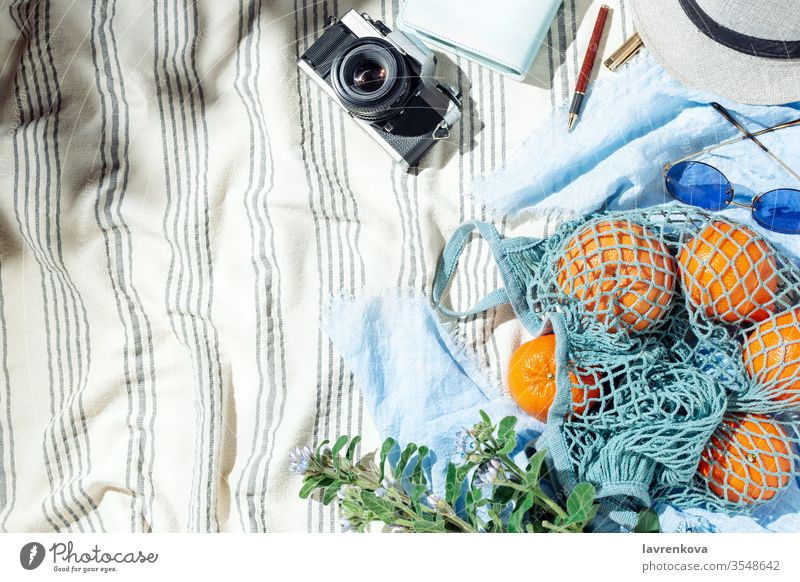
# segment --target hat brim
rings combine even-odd
[[[758,57],[736,51],[714,41],[698,29],[675,0],[633,0],[634,24],[646,47],[656,59],[672,76],[685,85],[712,93],[741,103],[771,105],[800,101],[800,59],[782,60]]]

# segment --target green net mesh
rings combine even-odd
[[[503,260],[509,274],[526,282],[528,307],[534,314],[551,315],[559,342],[566,347],[558,364],[556,398],[549,412],[545,443],[566,486],[585,480],[595,484],[604,498],[624,509],[661,502],[742,513],[772,499],[794,479],[800,470],[798,455],[798,421],[800,417],[800,272],[791,259],[749,228],[718,216],[678,206],[668,208],[600,214],[563,224],[553,236],[537,245],[507,245]],[[576,388],[584,390],[588,401],[575,407],[572,394]]]

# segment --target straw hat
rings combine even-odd
[[[684,84],[744,103],[753,104],[783,104],[800,100],[800,0],[633,0],[634,23],[645,45],[666,70]]]

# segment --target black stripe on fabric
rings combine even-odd
[[[414,177],[411,185],[412,189],[412,197],[413,201],[412,212],[417,227],[416,232],[417,247],[419,251],[420,279],[418,289],[423,293],[429,293],[428,276],[428,267],[425,255],[425,247],[422,234],[422,216],[420,208],[420,185],[418,169],[413,170]]]
[[[55,270],[51,256],[45,248],[41,233],[41,202],[49,205],[50,197],[41,193],[41,160],[40,149],[46,148],[49,123],[49,116],[45,116],[35,58],[32,49],[34,38],[38,45],[39,34],[38,25],[38,16],[39,2],[29,7],[28,20],[33,18],[32,33],[27,43],[26,50],[31,68],[31,79],[35,91],[38,110],[34,104],[24,64],[20,63],[27,96],[30,115],[33,119],[33,155],[35,162],[35,188],[33,197],[34,213],[34,226],[31,228],[29,194],[30,190],[26,189],[25,221],[28,229],[32,228],[31,235],[36,241],[37,247],[42,256],[47,256],[46,264],[42,266],[42,283],[46,288],[44,299],[45,322],[48,356],[48,376],[51,389],[51,422],[46,432],[45,443],[48,435],[52,448],[49,452],[45,448],[45,455],[52,453],[56,461],[59,483],[53,491],[53,496],[58,494],[66,512],[71,518],[63,524],[70,530],[73,523],[77,525],[79,531],[83,531],[80,519],[66,500],[64,493],[64,484],[72,481],[72,464],[68,449],[64,457],[67,467],[63,467],[59,446],[59,442],[67,448],[66,427],[63,414],[56,412],[63,409],[64,393],[63,373],[61,371],[60,329],[58,316],[61,310],[54,275]],[[42,131],[44,146],[40,148],[38,136],[39,121],[44,119],[44,127]],[[29,161],[27,147],[27,140],[25,140],[27,174]],[[56,403],[55,386],[59,387],[59,401]],[[55,436],[57,418],[60,441]],[[59,373],[57,378],[54,363],[56,363]],[[78,502],[73,494],[71,503]],[[54,313],[52,322],[49,314]]]
[[[622,35],[623,39],[627,39],[628,35],[627,31],[628,25],[628,17],[626,7],[625,0],[619,0],[620,20]]]
[[[479,66],[474,74],[471,64],[468,70],[469,79],[473,79],[472,85],[473,89],[472,96],[477,113],[476,117],[470,117],[469,126],[469,158],[467,183],[473,184],[476,174],[476,166],[482,158],[485,146],[485,140],[481,139],[479,145],[475,146],[476,131],[475,126],[477,118],[483,119],[484,115],[483,86],[483,68]],[[470,244],[464,252],[462,275],[466,278],[467,297],[465,305],[470,308],[477,303],[481,289],[482,282],[479,275],[479,266],[483,244]],[[478,340],[477,335],[477,321],[483,314],[477,314],[467,318],[463,321],[464,335],[466,345],[477,351]],[[478,213],[475,198],[469,195],[465,191],[460,194],[469,202],[467,220],[481,219]],[[476,164],[476,155],[479,159]]]
[[[489,141],[488,154],[482,151],[481,162],[481,175],[486,172],[487,166],[493,170],[497,137],[496,126],[497,118],[496,111],[498,105],[495,98],[495,72],[489,71],[486,75],[488,79],[488,103],[485,108],[488,112],[489,119],[488,128],[483,129],[488,132]],[[496,318],[496,309],[492,309],[481,318],[481,345],[483,349],[483,363],[491,370],[490,347],[496,352],[496,339],[494,335],[494,322]],[[493,288],[493,276],[496,269],[492,269],[492,254],[487,245],[483,245],[483,254],[484,260],[480,272],[479,279],[483,284],[478,297],[484,297]],[[481,203],[481,216],[483,220],[487,219],[486,205]],[[493,219],[492,223],[497,225]],[[480,141],[485,142],[485,138]]]
[[[499,124],[494,126],[493,135],[499,134],[498,147],[500,152],[499,161],[493,157],[492,162],[492,171],[505,164],[507,146],[506,119],[506,106],[505,77],[499,76],[499,119],[495,120]],[[498,325],[498,316],[501,309],[510,309],[508,306],[492,310],[489,326],[492,333],[492,343],[498,386],[504,386],[503,369],[500,359],[500,350],[495,332]],[[492,268],[492,289],[496,289],[503,285],[496,264]],[[501,236],[506,237],[507,220],[504,216],[500,221],[499,229]]]
[[[573,67],[576,77],[579,72],[579,53],[576,40],[577,38],[577,17],[576,4],[575,0],[570,0],[570,29],[572,43],[571,43],[573,55]]]
[[[179,296],[182,285],[182,279],[185,269],[184,248],[176,239],[179,231],[178,226],[182,197],[182,187],[180,167],[181,156],[175,155],[174,162],[170,155],[176,146],[168,142],[167,134],[176,139],[174,95],[172,87],[173,82],[169,72],[170,36],[159,32],[159,2],[153,2],[154,40],[154,76],[159,113],[162,130],[162,143],[165,183],[166,208],[162,224],[162,228],[170,249],[170,260],[167,276],[164,299],[170,325],[173,333],[181,345],[190,350],[184,318],[180,318],[178,327],[174,311],[180,313]],[[200,531],[201,511],[197,506],[201,496],[199,489],[200,479],[199,468],[203,460],[204,441],[203,437],[204,429],[203,398],[195,396],[195,413],[197,418],[196,435],[197,446],[193,460],[192,475],[192,486],[193,493],[189,498],[187,529],[191,531]],[[163,9],[165,24],[169,21],[167,3]],[[171,123],[168,124],[164,100],[169,108],[169,119]],[[159,62],[162,37],[164,45],[163,56]],[[171,166],[175,165],[175,179],[173,182]],[[163,69],[163,80],[159,71]]]
[[[556,109],[555,86],[555,66],[554,61],[553,38],[553,29],[552,25],[548,33],[547,51],[548,53],[548,77],[550,80],[550,93],[551,109]]]
[[[41,87],[37,67],[38,59],[33,55],[32,46],[30,39],[27,45],[28,61],[31,65],[31,78],[37,101],[38,111],[33,103],[29,85],[25,83],[31,115],[34,116],[33,147],[33,155],[35,162],[34,219],[33,236],[42,255],[47,257],[46,273],[49,283],[48,288],[52,302],[52,310],[45,305],[46,334],[49,359],[50,384],[59,388],[58,402],[55,398],[55,387],[51,404],[51,423],[48,431],[60,483],[57,487],[61,502],[71,519],[65,525],[69,530],[74,523],[82,533],[83,528],[79,517],[67,502],[64,493],[64,486],[73,481],[72,458],[68,449],[64,411],[65,388],[63,374],[60,334],[60,315],[62,311],[56,280],[52,255],[45,246],[41,231],[41,220],[43,216],[49,222],[49,215],[42,211],[41,206],[43,201],[49,211],[50,198],[49,193],[49,182],[45,188],[45,195],[42,194],[42,175],[41,150],[45,150],[44,155],[49,168],[48,136],[50,123],[49,116],[45,114]],[[33,31],[32,38],[39,48],[39,14],[40,2],[32,5]],[[39,120],[44,120],[44,126],[42,130],[42,146],[40,147],[38,129],[40,125]],[[26,204],[26,221],[30,229],[30,204]],[[69,491],[72,497],[71,503],[79,504],[70,486]],[[62,458],[59,444],[64,445],[65,453]],[[58,418],[58,436],[54,426]],[[50,172],[45,172],[47,180]],[[83,512],[83,507],[79,506],[79,511]],[[50,317],[53,313],[52,323]]]
[[[11,382],[8,364],[8,332],[5,314],[5,305],[3,289],[2,266],[2,255],[0,258],[0,413],[5,416],[0,418],[0,531],[8,533],[8,520],[16,505],[16,489],[17,485],[14,440],[14,433],[11,414]]]
[[[26,125],[28,121],[22,98],[22,89],[19,78],[23,80],[25,92],[28,99],[29,111],[31,111],[29,90],[27,82],[26,61],[24,56],[20,59],[19,72],[14,79],[14,89],[19,125],[14,131],[13,152],[15,171],[15,180],[13,196],[15,218],[21,235],[33,254],[39,267],[40,283],[43,298],[46,341],[46,347],[48,351],[48,386],[50,401],[51,418],[54,416],[54,394],[49,335],[48,294],[44,270],[43,258],[37,244],[32,239],[27,220],[27,202],[30,196],[30,165]],[[56,507],[53,472],[50,463],[47,437],[42,442],[43,459],[51,493],[42,502],[41,507],[42,515],[56,533],[69,526],[68,522]],[[30,43],[30,35],[21,13],[16,13],[22,0],[10,8],[11,17],[26,43]],[[24,209],[26,217],[20,216]],[[24,166],[24,176],[21,170],[21,166]],[[55,523],[54,519],[59,521],[61,525]],[[50,503],[49,509],[47,505],[48,499]],[[53,515],[51,519],[50,509]]]
[[[213,291],[213,265],[211,253],[208,179],[208,136],[203,89],[196,66],[196,39],[199,31],[197,7],[192,3],[192,20],[187,3],[179,13],[179,3],[164,0],[162,11],[154,2],[154,75],[161,127],[164,171],[167,190],[167,208],[162,227],[170,248],[170,263],[165,291],[165,302],[173,333],[190,355],[195,383],[196,441],[187,527],[191,531],[219,532],[218,506],[219,502],[220,444],[223,437],[222,380],[218,331],[212,317]],[[163,29],[159,27],[159,12],[163,13]],[[171,51],[170,39],[174,40]]]
[[[64,527],[71,530],[73,523],[82,532],[81,518],[85,518],[92,531],[97,531],[91,514],[97,508],[83,488],[83,480],[88,471],[83,466],[83,452],[75,420],[75,404],[77,400],[78,414],[82,415],[82,386],[75,386],[72,364],[71,343],[64,344],[61,339],[61,315],[69,327],[70,317],[76,322],[76,338],[79,337],[79,313],[82,306],[64,265],[52,248],[53,220],[56,232],[60,233],[60,216],[55,212],[48,212],[45,241],[41,240],[41,197],[49,210],[52,200],[53,171],[49,144],[50,134],[54,143],[56,208],[60,209],[60,162],[57,149],[57,126],[60,104],[60,94],[53,98],[46,65],[41,66],[46,96],[42,95],[37,67],[44,59],[41,44],[42,37],[49,39],[49,3],[44,7],[45,17],[43,27],[40,13],[41,3],[25,7],[27,14],[23,15],[23,5],[19,3],[9,11],[26,42],[26,56],[20,60],[20,69],[14,83],[20,126],[13,134],[16,184],[14,199],[15,214],[20,232],[32,251],[39,266],[44,305],[46,345],[49,354],[48,371],[52,420],[45,432],[43,447],[45,467],[51,487],[50,506],[54,518],[60,521]],[[28,150],[27,129],[32,129],[34,158],[36,165],[36,194],[33,204],[36,226],[31,231],[30,174],[30,156]],[[58,415],[53,387],[54,371],[52,366],[53,336],[51,332],[49,301],[53,303],[55,338],[55,350],[61,373]],[[24,154],[25,207],[20,208],[20,179],[19,134],[22,134],[22,150]],[[41,194],[41,164],[38,141],[38,131],[41,124],[45,159],[45,193]],[[56,492],[50,462],[51,453],[55,457],[60,483]],[[31,64],[31,72],[38,108],[34,107],[25,60]],[[61,529],[48,514],[47,499],[42,501],[42,511],[49,524],[56,530]],[[68,360],[69,393],[67,400],[63,375],[65,353]],[[38,58],[33,58],[32,37],[28,21],[32,19]],[[55,505],[55,494],[60,497],[61,504],[71,519],[67,520]],[[64,474],[59,444],[63,444],[69,477]],[[28,115],[22,101],[20,79],[22,79],[27,99]],[[90,453],[84,420],[82,416],[83,435],[88,457]],[[69,418],[72,439],[67,439],[65,417]],[[73,471],[72,452],[77,454],[77,475]],[[67,503],[64,494],[65,486],[73,500]],[[90,509],[86,508],[76,495],[75,488]],[[71,504],[75,504],[82,515],[76,516]],[[67,301],[67,288],[73,300],[71,304]],[[55,119],[52,131],[50,124],[51,113]],[[58,83],[53,69],[53,84],[57,87]],[[101,530],[103,520],[96,514]],[[59,442],[55,437],[55,430],[59,431]],[[43,248],[46,240],[49,250]],[[50,108],[45,111],[45,102]]]
[[[199,231],[204,244],[200,245],[197,261],[201,273],[207,274],[207,283],[200,288],[208,292],[201,305],[202,296],[198,298],[198,312],[203,312],[204,316],[202,320],[204,326],[205,348],[215,362],[215,369],[209,371],[209,381],[216,391],[212,401],[215,405],[211,412],[215,420],[214,429],[221,432],[225,429],[222,422],[224,415],[222,400],[223,394],[222,367],[220,360],[218,331],[212,317],[212,310],[214,291],[214,270],[211,247],[210,224],[210,205],[208,184],[209,146],[205,99],[202,82],[197,70],[196,55],[199,16],[196,2],[191,4],[193,11],[192,29],[194,36],[189,53],[193,82],[190,89],[192,97],[192,120],[195,134],[196,170],[196,184],[203,197],[202,212],[197,218]],[[217,479],[220,472],[219,467],[220,444],[223,437],[222,433],[217,438],[214,433],[211,444],[215,456],[212,469],[212,460],[209,458],[209,479]],[[202,139],[202,150],[197,138],[197,125],[194,106],[195,94],[199,102],[199,117],[201,121]],[[184,27],[189,31],[188,11],[184,11]],[[214,511],[216,512],[219,494],[216,482],[214,489],[217,493],[217,498],[214,503]],[[218,519],[215,514],[216,530],[220,529]],[[209,335],[213,343],[209,344]],[[208,334],[208,327],[212,333]]]
[[[459,205],[459,223],[465,222],[464,201],[462,194],[465,188],[464,167],[465,137],[467,120],[471,116],[465,115],[458,124],[458,174],[459,180],[458,185],[459,189],[457,194]],[[468,80],[462,71],[463,61],[461,56],[457,54],[456,59],[457,78],[456,82],[462,95],[468,96],[470,89],[468,85]],[[462,305],[462,289],[463,287],[461,277],[455,277],[451,289],[450,297],[452,302],[454,297],[457,298],[457,302],[452,305],[456,309]]]
[[[57,264],[70,295],[75,323],[75,332],[77,380],[72,377],[72,369],[73,359],[71,354],[70,325],[70,311],[65,314],[66,324],[66,347],[67,357],[70,363],[70,385],[74,386],[73,382],[78,382],[77,393],[74,388],[70,393],[69,412],[72,431],[78,446],[75,447],[78,459],[79,473],[77,484],[81,496],[87,500],[99,523],[100,530],[104,530],[102,519],[92,497],[84,490],[82,480],[84,476],[91,473],[91,450],[83,401],[83,394],[88,381],[88,371],[91,365],[91,346],[89,338],[89,323],[85,305],[64,265],[63,249],[61,231],[61,177],[62,177],[59,133],[60,115],[56,114],[54,119],[53,142],[55,177],[55,235]],[[55,97],[54,104],[50,107],[60,114],[62,102],[62,95],[52,50],[50,23],[51,13],[51,0],[46,1],[43,36],[47,55],[46,61],[39,55],[41,62],[45,62],[45,71],[48,66],[52,74]],[[71,409],[77,406],[77,414],[80,420],[80,432],[83,436],[83,447],[78,442],[75,423],[75,416]],[[91,529],[95,531],[91,512],[87,516]],[[82,447],[86,450],[86,469],[84,466]],[[80,330],[79,316],[83,323],[83,338]]]
[[[334,187],[331,177],[331,172],[325,150],[326,140],[324,121],[320,122],[319,138],[316,142],[319,148],[319,156],[323,173],[319,177],[319,208],[325,227],[325,242],[324,246],[327,252],[327,271],[324,279],[323,292],[319,295],[318,314],[318,328],[322,329],[322,314],[327,294],[332,290],[333,286],[335,264],[333,258],[333,231],[331,223],[335,221],[335,217],[326,207],[326,201],[332,200]],[[327,356],[326,362],[327,378],[322,388],[325,393],[324,400],[325,404],[324,409],[320,411],[320,416],[323,421],[323,425],[320,429],[324,439],[330,434],[332,413],[331,404],[334,377],[336,373],[334,366],[334,356],[330,341],[323,339]],[[321,30],[329,14],[327,1],[321,4],[317,3],[312,4],[313,26],[315,31]],[[318,503],[320,520],[319,525],[319,532],[325,532],[325,514],[328,514],[328,526],[330,530],[334,530],[335,508],[331,506],[326,507]],[[325,108],[331,106],[330,101],[321,94],[319,89],[315,87],[318,120],[325,120]],[[326,197],[326,192],[330,192],[330,197]],[[320,6],[323,14],[319,14]]]
[[[118,317],[124,331],[123,356],[123,369],[127,390],[128,454],[125,479],[131,497],[130,512],[131,532],[152,531],[153,517],[146,500],[151,499],[152,476],[144,470],[147,446],[152,446],[152,437],[142,425],[134,424],[134,401],[139,407],[139,413],[143,418],[148,406],[147,399],[152,400],[151,414],[155,414],[155,388],[147,379],[153,377],[152,369],[146,372],[145,366],[153,366],[151,326],[132,278],[133,242],[130,229],[120,210],[128,188],[129,117],[129,112],[122,69],[119,61],[113,22],[116,11],[116,1],[106,4],[92,0],[92,58],[95,69],[95,83],[101,106],[101,134],[100,138],[101,166],[95,205],[95,220],[103,235],[106,253],[107,269],[113,292]],[[145,364],[143,354],[147,355],[149,363]],[[116,91],[115,79],[119,86],[119,96]]]
[[[345,197],[345,208],[349,200],[351,206],[350,213],[351,219],[346,221],[346,232],[347,240],[352,240],[354,249],[351,246],[351,260],[353,267],[350,271],[349,290],[354,291],[366,285],[366,268],[360,246],[361,223],[358,202],[349,180],[348,164],[344,155],[342,155],[342,173],[344,185],[344,191],[350,195]],[[361,434],[363,430],[363,402],[361,398],[361,392],[356,390],[355,379],[352,373],[348,373],[346,389],[348,397],[346,430],[348,434]],[[346,139],[343,130],[340,134],[340,152],[346,152]],[[339,110],[339,123],[341,127],[344,123],[345,117],[344,111]],[[354,410],[356,416],[355,427],[353,423],[353,418]],[[357,448],[356,454],[360,454],[360,444]],[[355,228],[351,227],[355,222]]]
[[[152,403],[151,427],[155,419],[156,400],[154,359],[151,322],[145,311],[137,290],[131,279],[128,285],[133,304],[129,300],[128,305],[133,323],[135,364],[137,384],[138,417],[132,424],[129,416],[128,422],[135,426],[136,454],[136,498],[131,501],[132,511],[137,511],[140,516],[134,531],[152,532],[152,505],[147,504],[154,499],[155,495],[151,472],[145,469],[145,464],[152,468],[154,456],[154,435],[145,430],[149,398]],[[124,156],[126,167],[122,185],[122,192],[127,192],[128,174],[127,156],[130,142],[130,129],[129,110],[114,26],[117,4],[115,1],[109,21],[109,29],[113,56],[119,79],[121,100],[124,106]],[[126,222],[122,219],[121,226],[129,242],[126,246],[129,276],[133,275],[133,241],[131,232]],[[145,364],[141,355],[144,351],[148,354],[149,366],[149,375],[145,369]],[[124,196],[120,195],[118,205],[118,213],[122,218],[121,207]],[[147,381],[148,375],[151,383],[149,393],[147,389]],[[150,451],[150,463],[146,462],[148,447]]]
[[[270,348],[269,367],[273,381],[273,385],[267,399],[265,420],[264,444],[255,460],[253,476],[257,477],[259,469],[262,473],[260,500],[260,531],[266,531],[268,527],[266,512],[268,492],[268,481],[275,450],[276,437],[282,423],[287,397],[287,366],[285,356],[285,340],[281,291],[282,277],[278,262],[275,230],[271,215],[268,211],[269,195],[274,190],[275,176],[275,166],[273,152],[268,128],[265,121],[266,115],[258,85],[258,80],[261,76],[262,1],[259,1],[256,17],[257,37],[254,46],[256,65],[253,81],[253,92],[256,98],[257,112],[264,147],[268,153],[268,173],[264,178],[268,186],[259,188],[260,199],[254,199],[254,215],[259,219],[261,236],[258,245],[259,249],[270,248],[270,256],[262,254],[260,258],[262,263],[271,267],[265,272],[272,277],[267,280],[267,286],[272,290],[272,297],[266,301],[266,305],[274,308],[274,314],[269,315],[267,333],[267,344]],[[276,359],[280,360],[280,375],[276,377],[278,366]],[[280,404],[276,414],[275,407],[279,396]],[[259,468],[263,462],[263,469]]]
[[[569,83],[569,72],[566,63],[566,54],[568,49],[566,23],[566,12],[565,5],[562,3],[558,10],[557,15],[558,48],[559,60],[559,66],[561,73],[561,100],[568,99],[570,90]]]
[[[88,317],[84,303],[65,268],[63,268],[63,274],[75,312],[76,328],[75,332],[77,376],[80,383],[77,401],[78,414],[81,422],[81,432],[84,436],[87,466],[85,472],[82,467],[83,461],[80,446],[76,446],[81,474],[91,474],[91,452],[82,395],[88,380],[88,370],[91,366],[91,347],[89,339],[89,328]],[[59,131],[60,116],[56,115],[54,122],[53,141],[56,181],[56,243],[57,263],[63,266],[64,262],[61,230],[61,158],[59,150]],[[45,27],[44,34],[47,57],[47,64],[52,72],[53,82],[55,89],[55,110],[61,112],[62,97],[50,41],[50,0],[48,0],[45,15]],[[80,492],[89,502],[93,510],[97,510],[93,500],[83,489],[82,485],[79,481]],[[79,313],[82,319],[84,336],[81,337],[80,323],[78,321]],[[102,519],[98,512],[97,517],[102,529]],[[67,350],[69,354],[71,342],[67,339]],[[80,345],[83,340],[84,346]]]
[[[285,338],[281,292],[282,279],[277,257],[275,229],[267,206],[274,187],[275,166],[265,112],[258,88],[258,80],[261,74],[261,1],[255,0],[246,6],[240,0],[236,66],[235,89],[247,112],[251,153],[247,187],[244,198],[244,208],[250,230],[252,265],[255,278],[253,293],[256,312],[256,360],[259,382],[255,411],[255,422],[249,455],[236,486],[236,501],[243,529],[258,532],[267,530],[268,481],[275,448],[276,434],[281,424],[287,396],[286,387],[287,368],[285,357]]]
[[[321,257],[320,218],[314,202],[314,189],[311,165],[315,168],[314,174],[319,175],[319,171],[313,147],[308,147],[312,140],[313,130],[313,118],[310,113],[311,102],[309,97],[311,81],[305,76],[297,73],[297,87],[300,129],[300,146],[303,164],[305,170],[308,194],[308,205],[311,212],[315,230],[314,237],[316,254],[319,261]],[[297,60],[308,47],[308,21],[306,15],[306,0],[303,0],[302,9],[299,0],[294,0],[296,55]],[[321,368],[318,363],[316,372],[315,413],[313,426],[312,443],[315,447],[319,439],[319,418],[321,406]],[[307,532],[312,532],[315,504],[310,498],[308,502]],[[322,344],[322,334],[317,334],[316,362],[321,362]],[[323,288],[322,273],[318,268],[318,293],[321,298]]]

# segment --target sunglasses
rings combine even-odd
[[[752,133],[745,128],[720,103],[711,103],[712,107],[741,132],[743,136],[731,139],[692,154],[666,165],[662,173],[667,191],[680,202],[712,211],[720,210],[732,205],[751,209],[755,221],[764,228],[775,232],[787,234],[800,234],[800,190],[793,188],[779,188],[759,194],[752,199],[749,204],[743,204],[735,201],[733,185],[722,172],[713,166],[704,162],[689,160],[727,145],[749,139],[800,182],[800,176],[783,162],[758,139],[760,135],[795,126],[800,126],[800,119],[788,122]]]

